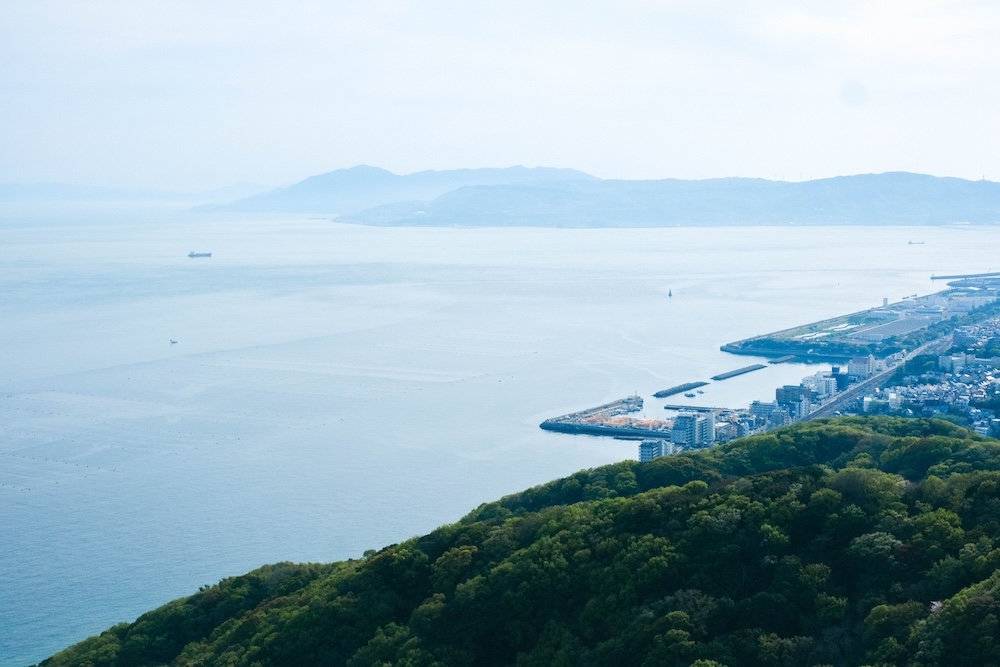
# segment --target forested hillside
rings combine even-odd
[[[802,424],[708,450],[662,458],[649,463],[625,462],[587,471],[482,506],[457,523],[353,561],[328,565],[275,564],[222,582],[85,641],[45,661],[44,665],[524,665],[733,665],[1000,665],[1000,442],[982,438],[943,421],[843,418]]]

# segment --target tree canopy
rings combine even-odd
[[[458,522],[355,560],[327,565],[274,564],[228,580],[108,630],[42,662],[45,666],[278,665],[698,665],[989,665],[1000,664],[1000,444],[942,421],[889,418],[841,418],[804,423],[701,451],[663,457],[647,463],[624,462],[589,470],[483,505]]]

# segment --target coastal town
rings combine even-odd
[[[637,395],[597,407],[543,421],[542,429],[567,433],[609,436],[639,440],[639,460],[646,461],[682,450],[704,448],[800,421],[847,414],[883,414],[943,418],[967,427],[983,435],[1000,436],[1000,277],[993,273],[940,277],[954,279],[947,290],[923,296],[911,295],[891,304],[886,298],[879,307],[723,345],[723,351],[770,358],[770,364],[801,360],[831,363],[829,368],[804,377],[799,384],[776,387],[773,401],[756,400],[744,409],[673,404],[663,406],[667,414],[662,420],[628,416],[644,409],[643,399]],[[692,399],[706,382],[689,382],[653,394],[658,398],[680,393]],[[712,377],[716,381],[765,367],[761,363]]]

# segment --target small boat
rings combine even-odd
[[[199,252],[191,251],[188,255],[189,258],[211,258],[213,253],[209,252]]]
[[[672,289],[668,289],[668,297],[672,297]]]
[[[177,344],[178,341],[173,339],[170,339],[170,345]]]
[[[697,393],[699,394],[703,394],[705,393],[704,391],[699,389],[698,391],[697,389]]]
[[[690,392],[684,394],[685,397],[691,398],[695,397],[695,394]]]

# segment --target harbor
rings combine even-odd
[[[998,283],[995,273],[935,276],[931,279],[955,279],[949,289],[924,295],[911,294],[893,302],[884,297],[880,306],[724,344],[719,349],[728,353],[771,358],[773,363],[797,357],[802,360],[844,362],[856,357],[870,354],[878,358],[885,358],[904,349],[912,349],[945,335],[954,327],[953,320],[961,320],[971,312],[992,302]]]
[[[637,395],[542,422],[542,429],[566,433],[663,440],[673,448],[705,447],[791,423],[838,414],[865,394],[884,385],[903,364],[919,355],[941,355],[951,346],[952,334],[957,327],[989,317],[1000,311],[997,301],[999,288],[991,283],[957,288],[921,297],[913,294],[894,304],[883,298],[882,306],[724,345],[722,351],[772,357],[767,363],[756,363],[711,376],[711,380],[719,382],[786,363],[827,360],[835,364],[828,370],[812,371],[797,384],[788,383],[774,387],[774,400],[754,400],[746,409],[675,403],[660,406],[671,415],[664,419],[631,417],[643,409],[643,400]],[[683,394],[685,398],[696,399],[710,383],[699,381],[679,384],[652,394],[657,399]],[[951,276],[965,280],[974,276]]]
[[[626,415],[643,410],[643,398],[636,395],[628,397],[589,409],[546,420],[540,425],[542,429],[561,433],[599,435],[623,438],[669,438],[672,423],[664,420],[636,419]]]

